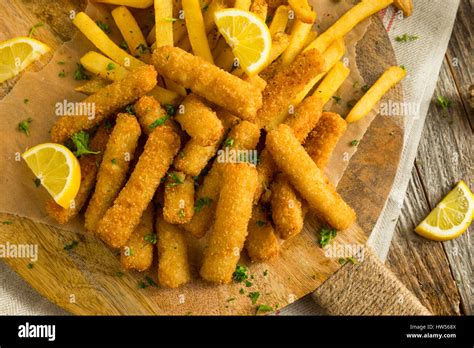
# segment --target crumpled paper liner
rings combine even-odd
[[[55,112],[55,104],[66,100],[70,102],[81,101],[85,96],[73,90],[85,81],[75,81],[73,75],[80,57],[90,50],[98,51],[81,33],[77,33],[71,41],[65,43],[57,50],[48,64],[40,72],[26,72],[11,91],[0,103],[0,122],[3,138],[0,144],[1,159],[0,164],[0,212],[26,217],[36,222],[52,225],[72,232],[85,233],[81,215],[66,225],[60,225],[46,214],[44,206],[50,196],[42,187],[36,187],[33,175],[19,155],[34,145],[50,141],[49,132],[56,119]],[[356,81],[360,87],[365,85],[356,65],[356,44],[363,36],[369,24],[367,19],[346,36],[346,51],[345,59],[351,70],[351,74],[337,93],[341,100],[339,106],[331,101],[325,106],[325,110],[335,111],[345,115],[347,111],[346,102],[361,96],[353,86]],[[354,139],[360,140],[377,114],[373,110],[369,115],[359,122],[351,124],[336,148],[327,167],[326,172],[332,182],[337,184],[344,173],[350,159],[358,148],[348,145]],[[318,15],[314,30],[322,32],[353,5],[352,1],[313,0],[311,2]],[[110,7],[94,3],[90,3],[85,11],[95,20],[101,20],[109,24],[113,40],[120,43],[121,39],[110,15]],[[31,116],[32,120],[29,137],[18,131],[18,123]],[[57,75],[63,70],[67,73],[63,79]],[[25,98],[30,101],[24,104]],[[65,62],[64,66],[57,63]]]

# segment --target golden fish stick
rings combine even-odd
[[[84,155],[79,158],[79,162],[81,170],[81,181],[78,193],[74,199],[74,204],[66,209],[57,204],[54,200],[48,200],[45,205],[46,211],[51,217],[61,224],[65,224],[77,215],[86,202],[93,189],[96,179],[97,172],[103,156],[109,137],[109,129],[103,125],[101,125],[92,139],[90,143],[90,149],[94,152],[100,152],[97,154],[90,154]]]
[[[277,239],[272,225],[262,206],[254,205],[251,218],[248,225],[248,235],[245,243],[245,247],[249,256],[253,262],[261,262],[269,260],[278,254],[279,247],[279,243]]]
[[[122,266],[127,270],[133,269],[141,272],[150,268],[153,260],[153,251],[154,247],[153,243],[156,241],[156,237],[153,226],[153,205],[151,202],[144,212],[137,227],[133,231],[126,245],[121,248],[121,254],[120,261]]]
[[[285,32],[287,24],[289,19],[289,15],[290,7],[286,5],[280,5],[276,10],[274,14],[273,18],[269,27],[270,32],[272,36],[279,32]]]
[[[268,6],[267,1],[265,0],[253,0],[251,5],[250,7],[250,11],[257,15],[257,16],[265,22],[267,18]]]
[[[134,106],[137,118],[145,134],[148,135],[157,127],[167,124],[170,125],[169,116],[165,110],[161,107],[159,102],[155,98],[151,96],[143,96],[136,102]]]
[[[185,173],[191,176],[195,176],[199,175],[206,166],[209,161],[216,153],[218,149],[220,141],[217,141],[214,145],[204,146],[200,144],[194,139],[190,139],[179,153],[175,158],[173,164],[176,169]]]
[[[133,102],[154,88],[157,82],[157,74],[155,70],[151,65],[138,68],[130,73],[126,78],[116,81],[100,90],[96,93],[86,98],[82,103],[87,106],[91,107],[95,111],[93,115],[89,116],[85,115],[63,116],[58,119],[51,130],[51,138],[53,142],[60,143],[64,142],[75,133],[79,131],[89,129],[98,124],[107,117],[120,109]]]
[[[298,106],[293,104],[297,97],[309,82],[323,70],[325,62],[317,50],[311,50],[306,52],[299,54],[293,62],[288,66],[281,69],[272,79],[268,80],[268,84],[263,93],[263,106],[258,112],[256,121],[259,126],[268,130],[273,129],[286,118],[291,108]]]
[[[254,120],[258,110],[262,105],[262,97],[257,88],[235,76],[224,71],[202,59],[175,47],[165,46],[155,50],[153,54],[152,61],[159,73],[168,78],[176,82],[180,85],[191,90],[202,97],[232,112],[237,116],[247,120]]]
[[[272,192],[271,196],[272,218],[275,225],[277,234],[283,239],[287,239],[295,235],[300,233],[303,228],[306,209],[299,196],[297,193],[289,183],[284,175],[278,174],[272,184],[271,188]]]
[[[240,253],[244,245],[247,234],[247,228],[251,216],[253,204],[253,197],[257,182],[257,173],[255,167],[245,163],[228,163],[223,166],[221,189],[216,209],[216,218],[210,233],[208,245],[204,252],[203,261],[200,273],[203,279],[216,283],[229,283],[238,261],[240,257]]]
[[[180,147],[180,139],[172,127],[164,126],[156,128],[149,136],[143,151],[128,181],[114,202],[113,206],[107,211],[98,226],[98,231],[99,235],[106,243],[115,248],[119,248],[126,243],[135,227],[138,225],[141,216],[149,203],[152,199],[155,192],[171,164]]]
[[[328,112],[324,112],[319,122],[306,140],[304,144],[305,149],[310,157],[311,157],[319,169],[324,170],[329,160],[331,155],[339,140],[345,132],[347,128],[347,122],[340,116],[336,113]]]
[[[213,144],[222,137],[224,130],[222,123],[216,115],[216,113],[209,107],[195,94],[190,94],[184,99],[177,112],[175,118],[177,122],[181,125],[181,128],[200,144],[204,146],[208,146]]]
[[[157,236],[158,258],[158,278],[160,285],[171,288],[176,288],[188,282],[191,278],[187,247],[183,231],[178,227],[168,223],[160,216],[158,216],[156,224]]]
[[[292,184],[315,212],[330,225],[335,228],[342,230],[347,228],[354,223],[356,217],[355,213],[344,201],[336,191],[335,187],[329,182],[293,134],[291,128],[286,125],[282,124],[272,131],[267,135],[266,142],[267,147],[279,169],[286,175]]]
[[[320,119],[322,114],[323,102],[319,97],[315,96],[311,96],[306,98],[284,122],[287,125],[291,128],[295,136],[301,144],[303,142],[311,131],[317,124]]]
[[[227,136],[227,140],[224,146],[232,149],[241,150],[251,150],[255,149],[258,143],[260,136],[260,131],[259,127],[255,124],[247,121],[242,121],[237,125],[232,128]]]
[[[133,155],[137,146],[141,130],[137,120],[133,115],[121,113],[117,117],[116,124],[110,136],[97,177],[97,181],[94,192],[87,208],[85,215],[85,228],[89,231],[96,233],[96,229],[99,222],[105,213],[112,205],[114,200],[117,196],[124,185]]]
[[[181,172],[173,172],[168,173],[164,194],[163,216],[168,223],[175,224],[183,224],[191,221],[194,213],[194,195],[195,191],[194,186],[194,180],[189,176]]]

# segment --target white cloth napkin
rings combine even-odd
[[[370,244],[381,259],[385,260],[389,249],[397,219],[400,214],[405,194],[411,175],[413,165],[427,112],[438,78],[439,72],[449,41],[460,0],[415,0],[415,10],[412,16],[404,19],[391,7],[378,14],[382,19],[392,41],[399,64],[404,65],[409,73],[404,82],[405,101],[419,106],[419,113],[406,118],[404,146],[399,167],[391,193],[380,217],[376,224],[369,240]],[[0,315],[66,315],[65,311],[50,302],[35,291],[4,263],[0,261]],[[310,294],[304,298],[291,305],[284,308],[279,314],[284,315],[312,315],[325,313],[312,301]],[[415,35],[419,37],[416,41],[405,43],[396,42],[395,37],[404,34]]]

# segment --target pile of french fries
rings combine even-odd
[[[80,156],[82,180],[79,192],[70,208],[64,209],[53,201],[47,202],[46,211],[60,223],[67,223],[81,211],[85,210],[85,227],[113,248],[121,249],[121,262],[124,268],[145,271],[151,267],[156,243],[158,263],[158,280],[162,286],[175,288],[191,280],[185,233],[192,238],[207,238],[207,246],[203,253],[199,273],[204,280],[220,284],[230,282],[243,248],[254,262],[268,261],[277,255],[280,241],[295,237],[302,231],[306,213],[311,210],[326,224],[338,230],[348,229],[354,222],[357,214],[344,201],[324,174],[324,170],[336,145],[350,123],[360,120],[371,111],[385,93],[405,76],[404,68],[390,67],[345,116],[322,111],[351,72],[341,61],[345,53],[344,36],[364,19],[392,4],[393,0],[365,0],[357,4],[320,35],[312,30],[317,15],[306,0],[270,1],[258,0],[95,0],[113,5],[112,16],[129,49],[120,48],[86,13],[78,13],[72,22],[98,49],[82,56],[80,63],[97,77],[77,89],[90,95],[83,102],[95,103],[96,117],[68,116],[60,117],[50,132],[53,142],[63,143],[80,130],[91,132],[90,149],[99,153]],[[214,26],[214,13],[228,7],[251,11],[268,23],[273,42],[270,55],[264,70],[258,75],[248,76],[235,62],[232,50]],[[155,25],[149,33],[143,33],[133,14],[133,8],[145,8],[154,6]],[[232,152],[238,156],[221,157]]]

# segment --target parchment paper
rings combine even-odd
[[[64,44],[56,51],[52,59],[41,71],[34,73],[26,72],[13,89],[0,103],[0,123],[4,138],[0,145],[1,160],[0,165],[1,176],[0,181],[0,211],[29,218],[35,221],[61,227],[74,232],[84,233],[81,216],[65,225],[59,225],[45,213],[44,205],[50,195],[41,187],[35,187],[33,175],[19,155],[34,145],[50,141],[48,133],[55,121],[55,104],[65,100],[74,102],[84,99],[84,95],[74,92],[74,88],[80,85],[85,81],[74,81],[73,74],[80,57],[90,50],[98,50],[79,32],[71,41]],[[376,114],[373,112],[362,121],[351,125],[339,144],[328,166],[327,172],[332,182],[337,183],[342,176],[350,158],[357,148],[348,145],[354,139],[361,139]],[[342,98],[340,105],[327,104],[326,109],[339,111],[343,114],[347,113],[346,102],[354,98],[353,84],[356,80],[362,87],[363,81],[355,64],[355,45],[365,32],[368,22],[362,23],[346,37],[347,52],[345,59],[351,70],[351,74],[337,95]],[[320,0],[313,3],[318,14],[318,18],[314,29],[319,32],[323,31],[352,6],[352,1],[343,1],[336,3],[330,0]],[[113,41],[120,42],[121,38],[118,30],[114,25],[109,12],[111,7],[90,3],[85,11],[95,20],[100,20],[110,25]],[[18,123],[30,116],[32,120],[29,137],[17,130]],[[63,79],[57,75],[63,70],[67,73]],[[30,101],[24,104],[25,98]],[[65,62],[64,66],[57,62]]]

